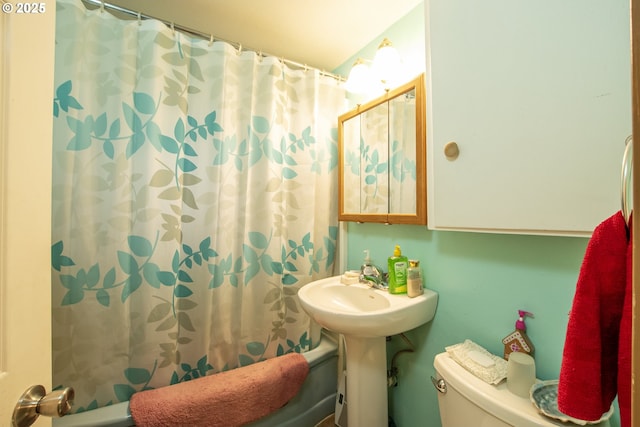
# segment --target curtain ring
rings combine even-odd
[[[174,22],[171,22],[171,26],[170,26],[172,33],[172,35],[176,36],[175,35],[175,27]]]
[[[141,13],[142,12],[138,11],[137,16],[138,25],[141,25]]]
[[[209,45],[210,46],[212,45],[214,41],[214,37],[212,33],[210,36]]]
[[[238,44],[237,55],[240,55],[242,52],[242,44],[240,43]]]
[[[101,0],[100,11],[100,13],[104,13],[105,7],[105,5],[104,0]]]

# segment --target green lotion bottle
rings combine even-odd
[[[392,294],[399,294],[407,292],[407,280],[408,258],[402,255],[400,245],[395,245],[393,256],[388,258],[389,278],[389,286],[388,291]]]

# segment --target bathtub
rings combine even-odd
[[[298,394],[281,409],[257,421],[247,425],[247,427],[312,427],[334,412],[337,384],[338,348],[335,337],[323,331],[320,344],[315,348],[303,354],[309,363],[310,371]],[[89,411],[53,419],[53,427],[130,427],[135,425],[130,414],[128,401]]]

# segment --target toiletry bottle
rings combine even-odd
[[[364,262],[361,267],[359,278],[360,283],[364,283],[370,286],[378,287],[382,286],[383,280],[382,274],[376,266],[372,264],[369,252],[369,250],[365,250],[364,253],[365,255]]]
[[[526,326],[524,320],[525,316],[533,317],[532,313],[522,310],[518,310],[519,317],[515,324],[515,331],[505,337],[502,341],[504,345],[504,359],[508,360],[509,354],[513,352],[519,352],[527,354],[533,357],[535,350],[534,346],[530,339],[526,333]]]
[[[389,278],[389,293],[394,294],[407,293],[407,280],[408,258],[402,255],[400,245],[395,245],[393,256],[388,258]]]
[[[423,282],[421,269],[418,260],[409,260],[409,267],[407,271],[407,292],[408,296],[412,298],[417,296],[423,294]]]
[[[364,274],[370,274],[371,272],[371,267],[372,267],[370,255],[370,251],[367,249],[368,250],[364,250],[364,261],[362,265],[361,266],[361,273]]]

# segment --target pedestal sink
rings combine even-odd
[[[340,282],[340,275],[313,282],[301,288],[298,293],[301,304],[310,317],[323,327],[344,335],[346,343],[348,422],[349,427],[388,427],[387,386],[386,336],[398,334],[412,329],[430,321],[434,317],[438,298],[437,293],[426,289],[424,294],[410,299],[406,294],[394,295],[382,290],[374,289],[362,284],[345,285]]]

